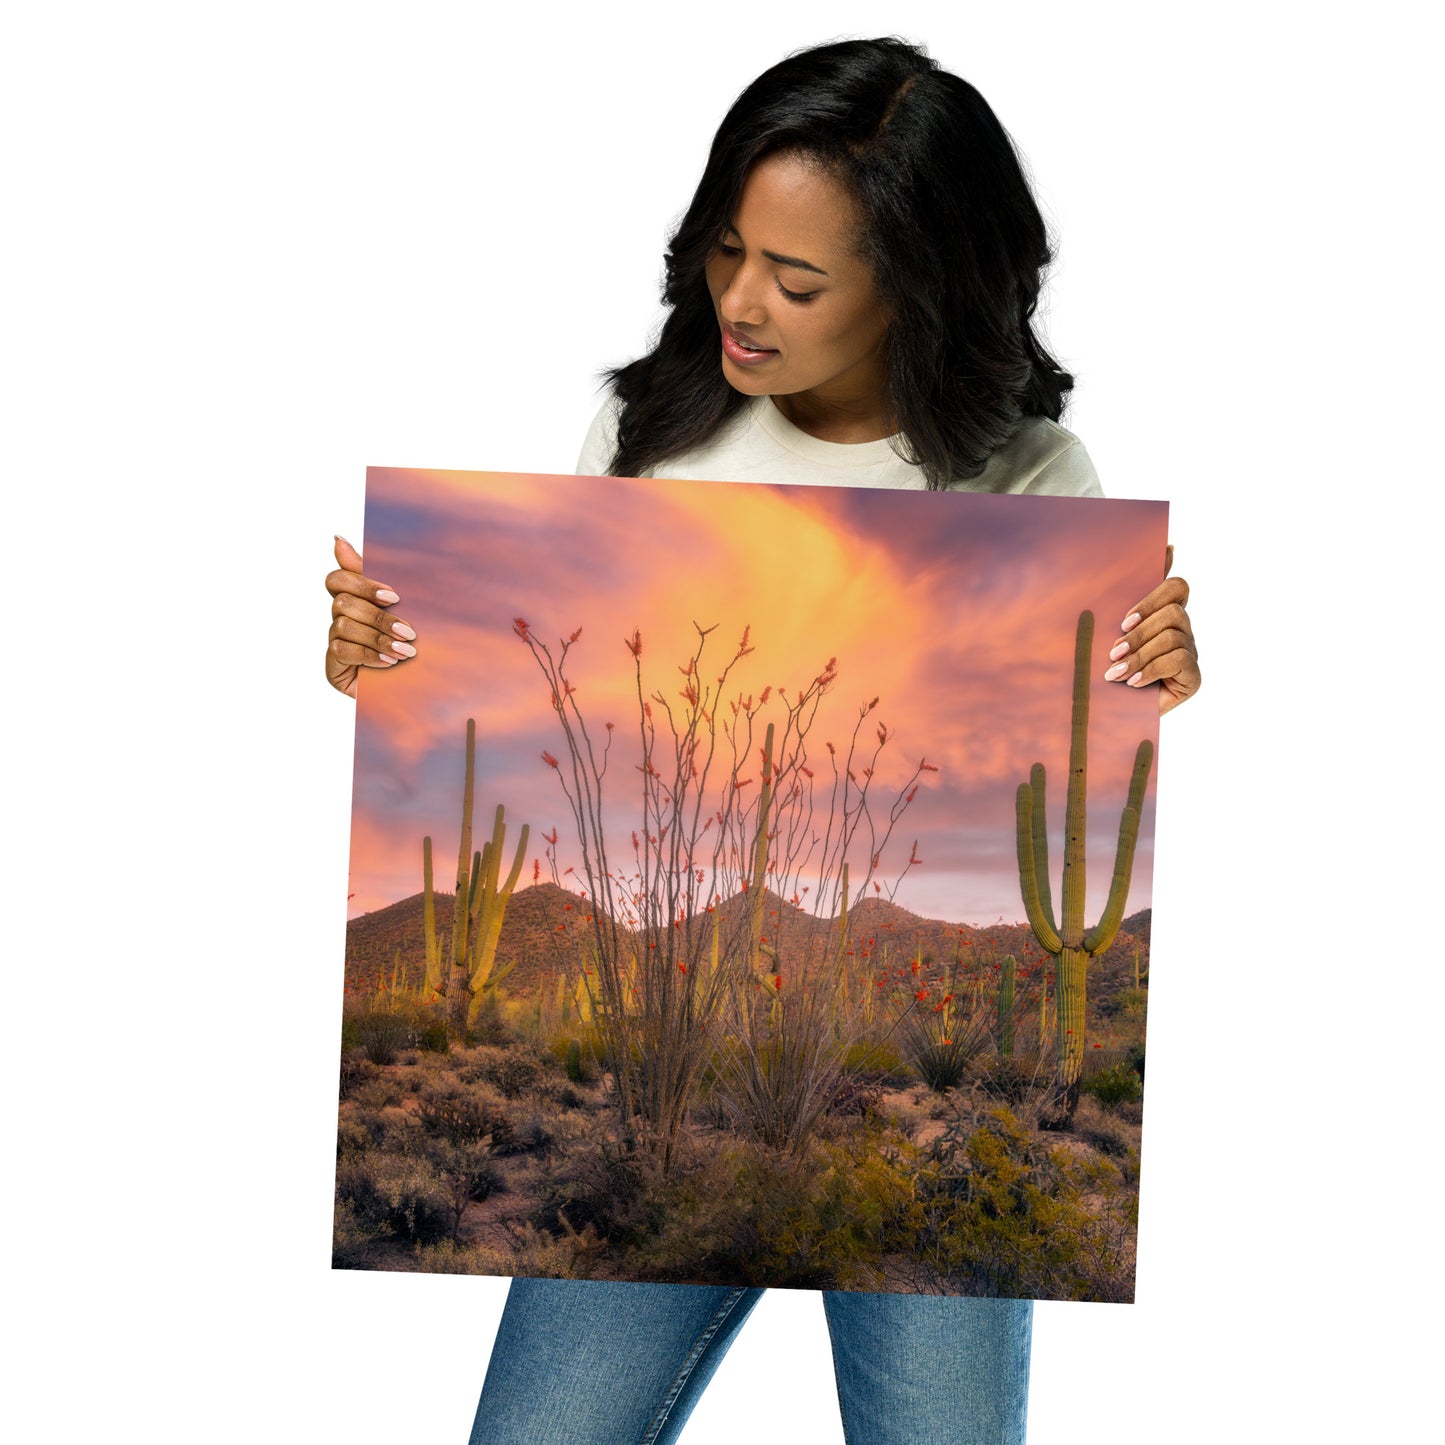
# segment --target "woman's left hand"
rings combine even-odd
[[[1165,580],[1132,608],[1121,624],[1121,634],[1110,651],[1111,665],[1105,673],[1105,680],[1140,687],[1156,682],[1160,683],[1159,710],[1161,716],[1193,695],[1199,688],[1201,680],[1195,641],[1186,608],[1191,590],[1184,579],[1168,576],[1173,560],[1173,545],[1166,547]]]

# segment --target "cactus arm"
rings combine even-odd
[[[1032,807],[1031,789],[1029,783],[1021,783],[1016,798],[1017,848],[1021,890],[1028,920],[1039,943],[1046,953],[1057,955],[1061,947],[1059,935],[1052,921],[1042,910],[1035,868],[1035,856],[1031,823]]]
[[[1087,731],[1089,711],[1089,669],[1094,623],[1092,611],[1084,610],[1078,619],[1073,685],[1073,701],[1066,811],[1060,936],[1067,946],[1078,947],[1083,936],[1086,887],[1086,825]]]
[[[433,882],[433,867],[431,839],[429,835],[423,838],[424,888],[424,927],[427,987],[435,993],[444,994],[446,986],[445,973],[441,966],[435,922],[435,906]]]
[[[1141,742],[1136,753],[1127,802],[1122,814],[1114,868],[1107,902],[1099,921],[1084,937],[1083,946],[1091,956],[1103,952],[1113,940],[1121,923],[1127,899],[1139,829],[1144,790],[1152,760],[1153,746],[1147,739]]]
[[[1047,824],[1045,802],[1046,771],[1042,763],[1035,763],[1030,772],[1030,785],[1032,792],[1031,828],[1034,860],[1034,873],[1039,899],[1041,916],[1047,920],[1050,928],[1056,932],[1057,926],[1053,909],[1049,876]]]
[[[1126,807],[1122,813],[1115,863],[1107,903],[1096,925],[1085,933],[1082,945],[1085,952],[1092,956],[1102,953],[1112,942],[1122,921],[1128,890],[1139,826],[1139,815],[1132,809]]]

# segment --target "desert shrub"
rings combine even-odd
[[[366,1083],[376,1076],[377,1068],[360,1048],[348,1048],[341,1054],[340,1067],[339,1092],[340,1098],[345,1099]]]
[[[412,1026],[408,1019],[392,1011],[373,1010],[359,1016],[351,1026],[357,1044],[372,1064],[382,1066],[391,1064],[399,1052],[411,1044],[414,1036]]]
[[[802,1156],[766,1149],[739,1138],[701,1151],[662,1185],[665,1203],[657,1229],[635,1243],[628,1257],[628,1271],[648,1279],[697,1283],[720,1282],[812,1288],[881,1286],[883,1255],[906,1240],[912,1186],[897,1160],[885,1157],[873,1140],[837,1145],[816,1140]]]
[[[440,1189],[445,1192],[450,1210],[451,1237],[455,1240],[467,1203],[483,1200],[505,1188],[505,1180],[500,1168],[491,1157],[487,1143],[480,1141],[454,1142],[439,1135],[421,1140],[416,1156],[428,1168]]]
[[[1075,1135],[1102,1152],[1125,1160],[1139,1150],[1141,1131],[1137,1123],[1129,1123],[1117,1113],[1105,1108],[1093,1095],[1082,1095],[1073,1119],[1073,1131]]]
[[[659,1157],[643,1148],[630,1153],[603,1137],[584,1140],[544,1172],[530,1222],[552,1234],[564,1234],[591,1228],[599,1239],[625,1242],[650,1235],[662,1226],[667,1206]]]
[[[447,1022],[440,1018],[431,1018],[416,1027],[415,1036],[416,1047],[424,1051],[443,1054],[448,1052],[450,1045]]]
[[[1125,1062],[1139,1075],[1141,1082],[1144,1078],[1145,1064],[1145,1042],[1140,1040],[1130,1043],[1127,1047],[1125,1053]]]
[[[548,1153],[556,1143],[556,1135],[549,1123],[540,1113],[528,1114],[494,1150],[497,1154],[508,1156],[529,1153]]]
[[[452,1196],[423,1160],[407,1154],[375,1153],[340,1165],[337,1178],[337,1201],[349,1206],[356,1226],[386,1233],[396,1239],[427,1243],[453,1234],[456,1213]]]
[[[972,1082],[994,1103],[1018,1105],[1038,1092],[1052,1088],[1052,1064],[1026,1055],[1002,1057],[995,1054],[980,1058],[970,1072]]]
[[[597,1249],[596,1236],[588,1231],[555,1237],[542,1232],[530,1225],[523,1225],[516,1233],[512,1248],[506,1249],[480,1244],[465,1245],[446,1240],[418,1250],[416,1268],[433,1273],[509,1275],[542,1278],[586,1278],[588,1271],[588,1259]]]
[[[349,1141],[361,1142],[364,1136],[364,1147],[373,1149],[396,1148],[405,1149],[407,1141],[415,1131],[415,1124],[410,1114],[396,1105],[370,1106],[358,1103],[350,1103],[338,1131],[339,1141],[343,1131]]]
[[[512,1137],[512,1122],[495,1093],[483,1087],[469,1087],[452,1080],[433,1082],[423,1089],[419,1098],[418,1118],[427,1134],[443,1138],[453,1144],[484,1143],[497,1153],[510,1144]]]
[[[841,1079],[829,1105],[829,1113],[839,1118],[850,1118],[859,1117],[877,1108],[888,1079],[887,1073],[846,1073]]]
[[[569,1083],[562,1087],[558,1095],[558,1101],[565,1109],[577,1109],[589,1107],[589,1099]]]
[[[870,1044],[865,1039],[850,1043],[843,1053],[841,1065],[845,1073],[878,1077],[891,1084],[905,1084],[910,1076],[909,1066],[894,1043],[888,1040]]]
[[[514,1036],[503,1015],[495,989],[489,989],[484,995],[475,1020],[467,1027],[466,1038],[469,1045],[504,1047],[512,1041]]]
[[[914,1064],[926,1084],[933,1090],[940,1093],[957,1087],[964,1078],[974,1049],[967,1040],[932,1040],[921,1044],[914,1056]]]
[[[1125,987],[1113,994],[1101,998],[1098,1003],[1099,1012],[1106,1017],[1112,1018],[1135,1017],[1143,1014],[1146,1008],[1148,995],[1144,988]]]
[[[1080,1087],[1081,1093],[1091,1094],[1107,1107],[1127,1100],[1139,1100],[1142,1096],[1142,1082],[1138,1073],[1125,1062],[1110,1066],[1083,1080]]]
[[[335,1269],[367,1268],[374,1256],[377,1243],[390,1235],[387,1228],[362,1220],[348,1200],[337,1199],[334,1215],[332,1264]]]
[[[971,1295],[1120,1301],[1132,1299],[1133,1228],[1136,1202],[1117,1167],[1105,1159],[1080,1160],[1037,1139],[1006,1107],[986,1110],[981,1127],[970,1129],[961,1122],[934,1144],[918,1177],[918,1202],[924,1221],[915,1241],[913,1261],[926,1283]]]
[[[544,1083],[547,1078],[547,1068],[542,1058],[529,1044],[514,1044],[508,1047],[480,1046],[472,1048],[459,1063],[457,1075],[466,1084],[482,1082],[493,1084],[506,1097],[513,1098]]]
[[[348,1101],[363,1108],[378,1109],[402,1104],[404,1090],[400,1082],[390,1075],[377,1074],[353,1090]]]

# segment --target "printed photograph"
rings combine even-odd
[[[359,684],[341,1042],[334,1267],[1125,1302],[1133,1300],[1145,1071],[1158,709],[1157,692],[1103,681],[1127,611],[1163,578],[1168,507],[1162,502],[373,468],[367,473],[366,570],[392,587],[426,646],[383,683],[367,674]]]

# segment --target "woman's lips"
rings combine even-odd
[[[749,339],[727,327],[722,326],[722,344],[725,355],[739,365],[749,366],[762,364],[779,354],[776,349],[760,348]]]

